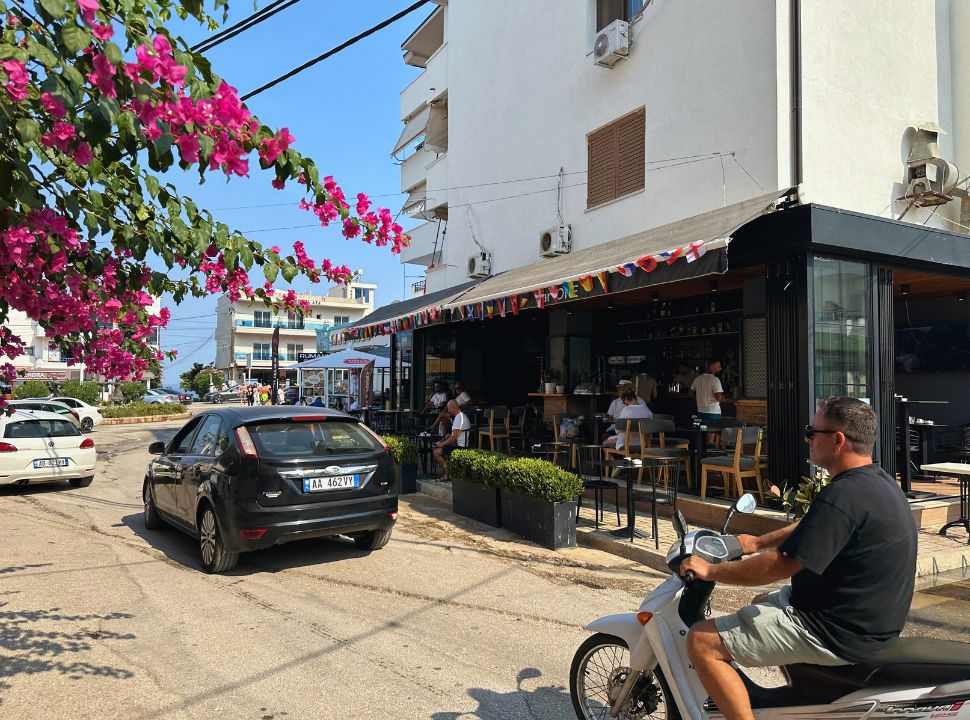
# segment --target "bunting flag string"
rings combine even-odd
[[[534,299],[536,308],[543,309],[548,305],[576,299],[583,295],[591,293],[598,288],[603,294],[610,293],[609,276],[614,272],[626,278],[633,277],[638,270],[647,273],[656,271],[660,263],[665,262],[669,267],[681,258],[691,263],[701,258],[708,251],[708,242],[696,241],[685,246],[673,248],[618,265],[613,269],[600,271],[565,280],[560,284],[536,289],[530,292],[492,298],[472,304],[445,309],[438,306],[427,307],[408,315],[374,324],[343,330],[332,338],[355,339],[366,339],[431,325],[443,320],[458,322],[492,319],[496,316],[504,318],[509,314],[517,317],[520,311],[530,306],[530,299]],[[727,238],[717,238],[722,241]]]

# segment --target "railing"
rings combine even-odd
[[[260,352],[251,354],[253,362],[260,361],[268,362],[272,360],[272,352]],[[279,352],[279,358],[280,362],[298,362],[298,353],[291,354],[284,352]],[[234,353],[234,360],[245,362],[248,358],[249,354],[244,352],[238,352]],[[303,352],[312,352],[315,350],[304,350]]]
[[[426,287],[426,280],[423,279],[412,283],[411,288],[413,294],[424,294]]]
[[[277,327],[283,330],[328,330],[332,328],[332,324],[323,322],[303,320],[302,324],[296,322],[280,321],[267,323],[262,321],[245,320],[237,319],[234,324],[238,327],[271,329]]]

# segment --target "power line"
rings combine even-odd
[[[290,71],[270,82],[242,96],[240,100],[245,101],[267,90],[341,51],[402,18],[429,2],[429,0],[419,0],[392,17],[365,31],[317,57]]]
[[[211,37],[203,40],[190,48],[194,52],[207,52],[222,43],[263,22],[278,13],[290,7],[301,0],[275,0],[266,7],[241,21],[220,31]]]

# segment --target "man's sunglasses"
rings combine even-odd
[[[848,440],[852,440],[852,438],[841,430],[816,429],[811,425],[806,425],[804,429],[804,435],[805,439],[811,439],[815,433],[828,434],[842,433]]]

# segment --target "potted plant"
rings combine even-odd
[[[548,369],[543,372],[544,390],[545,394],[553,394],[556,389],[556,384],[559,379],[559,375],[558,371],[552,369]]]
[[[452,482],[452,499],[454,512],[495,527],[501,527],[501,512],[497,482],[500,476],[499,465],[507,457],[499,453],[477,450],[455,450],[449,459],[449,472]]]
[[[540,545],[552,549],[576,546],[576,499],[583,491],[583,483],[580,477],[544,460],[529,458],[507,458],[501,467],[500,485],[502,523],[504,527]]]
[[[406,437],[392,436],[384,436],[383,440],[387,445],[394,461],[395,474],[400,494],[417,493],[417,480],[418,448],[415,442]]]

